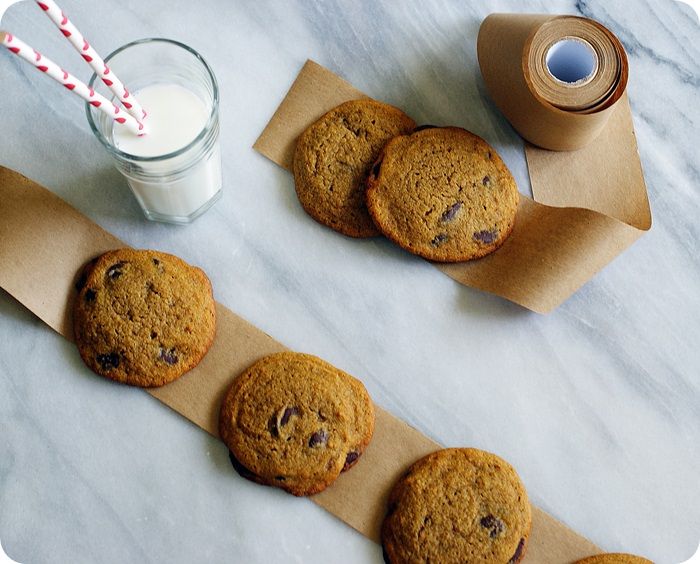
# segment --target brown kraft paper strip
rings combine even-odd
[[[54,194],[16,172],[0,166],[0,286],[59,334],[72,341],[73,335],[70,308],[78,272],[88,260],[108,250],[126,245],[102,229]],[[399,476],[417,459],[441,447],[437,444],[386,411],[377,406],[375,432],[371,443],[355,467],[342,475],[331,487],[310,499],[371,539],[377,542],[389,491]],[[153,396],[212,435],[216,437],[219,406],[224,393],[235,377],[262,356],[286,349],[283,345],[221,305],[217,303],[217,334],[213,346],[199,365],[176,381],[162,388],[146,390]],[[525,563],[562,564],[600,552],[596,546],[541,510],[533,507],[533,527]]]
[[[595,140],[577,151],[557,152],[540,149],[526,143],[526,153],[533,192],[537,201],[521,195],[515,227],[511,235],[497,252],[475,261],[433,265],[459,283],[498,295],[539,313],[548,313],[557,307],[651,227],[651,216],[627,98],[624,94],[614,105],[604,128]],[[296,137],[323,114],[344,101],[368,97],[330,71],[312,61],[307,61],[283,101],[254,145],[255,150],[291,172]]]

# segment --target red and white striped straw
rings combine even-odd
[[[78,29],[53,0],[36,1],[39,6],[81,55],[85,61],[89,63],[95,72],[119,99],[130,114],[138,120],[143,121],[148,116],[146,112],[121,81],[107,65],[97,52],[88,42]]]
[[[124,111],[118,106],[92,89],[49,59],[10,33],[0,31],[0,43],[6,47],[13,53],[31,64],[41,71],[60,83],[66,88],[79,96],[111,117],[117,122],[126,126],[133,134],[142,135],[146,132],[143,123]]]

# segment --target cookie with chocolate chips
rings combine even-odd
[[[463,129],[454,127],[429,127],[410,134],[396,137],[386,145],[368,176],[366,197],[368,209],[376,225],[383,234],[408,251],[433,261],[446,262],[466,261],[487,255],[501,246],[513,229],[519,198],[517,187],[512,175],[495,150],[481,138]]]
[[[366,209],[365,196],[365,180],[368,172],[386,142],[394,136],[410,132],[415,126],[415,122],[400,110],[390,105],[367,99],[346,102],[328,112],[304,131],[297,141],[293,169],[297,196],[305,211],[317,221],[348,236],[361,238],[375,236],[379,234]]]
[[[524,486],[512,466],[494,454],[471,448],[454,448],[437,451],[417,461],[395,485],[389,497],[388,512],[383,523],[381,534],[386,561],[391,564],[439,562],[443,564],[471,562],[486,562],[496,564],[515,564],[523,560],[531,525],[531,509]]]
[[[210,281],[203,271],[170,254],[147,250],[136,250],[126,248],[108,252],[87,265],[79,282],[79,292],[74,305],[74,332],[77,346],[84,362],[96,373],[116,381],[140,387],[160,386],[172,381],[198,364],[212,344],[215,333],[215,308]]]
[[[279,487],[297,496],[313,495],[326,488],[344,471],[354,465],[370,441],[374,427],[374,406],[362,382],[314,356],[292,352],[283,352],[265,357],[252,366],[234,381],[222,404],[219,422],[220,436],[228,447],[234,468],[244,477],[262,484]]]
[[[653,564],[653,562],[645,558],[629,554],[621,553],[608,553],[585,558],[576,562],[575,564]]]

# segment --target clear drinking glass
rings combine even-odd
[[[155,84],[173,84],[186,88],[199,97],[209,111],[207,122],[198,135],[187,145],[175,151],[162,155],[145,157],[122,152],[114,143],[113,134],[114,120],[90,104],[86,104],[87,119],[94,134],[112,157],[116,167],[126,178],[147,219],[172,223],[189,223],[208,209],[222,196],[221,155],[219,141],[219,89],[214,73],[205,60],[195,51],[186,45],[172,40],[150,37],[121,46],[104,60],[132,93]],[[117,99],[94,73],[88,85],[118,104]]]

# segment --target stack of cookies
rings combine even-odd
[[[357,237],[371,237],[380,233],[410,252],[430,260],[442,262],[465,261],[485,256],[502,245],[513,229],[519,197],[515,181],[496,151],[481,138],[461,128],[431,126],[415,128],[415,122],[397,108],[371,100],[357,100],[344,103],[324,115],[302,133],[297,142],[294,159],[295,190],[304,209],[317,221],[346,235]]]

